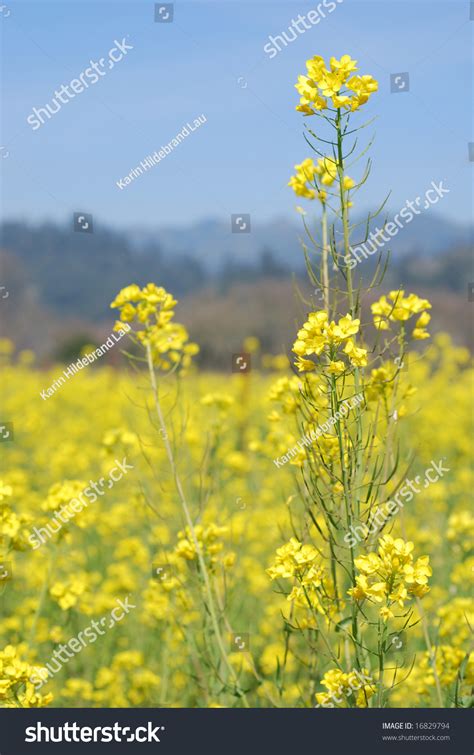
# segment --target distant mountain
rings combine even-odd
[[[269,223],[259,224],[251,217],[250,232],[232,232],[230,218],[228,223],[210,219],[190,225],[177,227],[169,226],[147,231],[132,229],[128,236],[138,251],[145,242],[157,243],[166,255],[185,253],[193,257],[212,274],[229,264],[257,266],[263,249],[267,248],[271,249],[275,259],[289,269],[302,269],[303,265],[301,251],[298,241],[298,235],[304,231],[303,227],[284,219],[277,219]]]
[[[251,217],[251,233],[232,233],[230,219],[227,224],[211,219],[187,226],[173,227],[163,227],[147,231],[133,228],[128,235],[132,243],[138,250],[145,243],[157,243],[164,255],[184,253],[196,259],[210,272],[214,272],[232,260],[233,264],[258,265],[261,251],[265,248],[271,249],[274,259],[280,264],[291,270],[302,270],[303,264],[299,238],[305,238],[303,223],[282,218],[261,224]],[[386,247],[392,249],[392,254],[399,258],[415,252],[419,255],[426,256],[438,255],[450,247],[467,245],[472,237],[472,227],[459,225],[426,211],[404,226]],[[364,240],[366,217],[356,217],[353,222],[361,224],[353,233],[353,244]],[[384,218],[380,217],[371,223],[370,231],[383,227]],[[396,213],[387,212],[385,216],[389,222]]]
[[[35,225],[11,221],[0,226],[0,248],[6,264],[2,265],[2,285],[7,285],[8,270],[17,287],[28,290],[29,301],[35,300],[44,311],[67,317],[78,317],[95,322],[111,319],[109,303],[123,286],[133,282],[143,285],[150,281],[159,282],[179,297],[199,291],[211,284],[223,293],[236,281],[254,281],[259,279],[288,277],[289,272],[302,273],[304,263],[299,241],[305,235],[302,223],[281,218],[261,224],[252,216],[249,233],[232,233],[231,224],[211,219],[181,227],[135,228],[123,232],[101,227],[98,218],[94,218],[94,233],[73,232],[72,223],[60,226],[50,223]],[[468,264],[468,252],[472,229],[468,226],[459,226],[427,211],[402,228],[385,248],[392,250],[392,266],[404,269],[404,280],[421,277],[431,270],[431,283],[456,290],[465,280],[458,281],[451,261],[454,253],[463,272]],[[361,226],[354,232],[354,243],[362,241],[365,228]],[[364,263],[369,270],[375,258]],[[384,223],[380,217],[378,227]],[[443,275],[450,279],[443,282]]]

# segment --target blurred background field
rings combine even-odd
[[[8,223],[1,228],[2,248],[0,266],[10,295],[2,301],[1,335],[10,337],[20,349],[33,349],[43,367],[55,360],[71,361],[85,344],[100,344],[109,335],[114,319],[108,304],[120,288],[133,282],[143,286],[151,280],[173,292],[180,300],[181,319],[201,349],[198,362],[203,369],[230,370],[231,354],[240,351],[244,338],[256,335],[266,353],[286,353],[309,306],[300,301],[296,291],[300,288],[308,302],[318,305],[314,290],[307,285],[299,239],[305,233],[297,218],[270,222],[250,234],[232,234],[230,226],[216,220],[187,227],[176,227],[145,233],[136,230],[127,233],[96,227],[94,234],[75,233],[71,225]],[[382,285],[371,292],[368,303],[387,289],[402,287],[416,292],[432,301],[432,332],[448,331],[456,343],[472,348],[472,305],[468,287],[474,276],[470,240],[473,229],[434,215],[416,217],[382,252],[383,264],[390,248],[389,269]],[[354,272],[368,284],[376,266],[377,254],[359,263]],[[105,358],[117,362],[117,353]]]

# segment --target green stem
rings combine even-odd
[[[329,290],[328,256],[328,238],[327,215],[327,209],[324,201],[322,204],[322,273],[323,288],[324,307],[329,316],[330,303],[329,298],[330,291]]]
[[[198,541],[187,501],[176,466],[173,452],[169,440],[166,425],[158,395],[158,388],[154,369],[150,345],[148,343],[146,347],[147,360],[155,407],[163,437],[168,460],[171,468],[175,486],[179,496],[187,525],[191,534],[198,560],[200,571],[203,579],[207,602],[215,637],[222,660],[232,678],[235,688],[245,707],[250,707],[245,694],[241,688],[235,671],[228,658],[224,645],[219,625],[209,576],[201,547]]]
[[[378,645],[379,672],[378,689],[378,707],[383,707],[383,697],[384,689],[383,685],[384,665],[385,634],[386,630],[384,626],[382,631],[381,622],[379,618],[378,627],[378,634],[379,638]]]

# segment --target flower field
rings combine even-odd
[[[315,694],[328,692],[321,682],[333,665],[330,654],[341,642],[333,631],[333,647],[327,649],[312,621],[312,612],[277,589],[266,570],[274,563],[276,550],[300,532],[301,503],[297,459],[277,468],[272,460],[297,442],[291,391],[280,392],[283,415],[275,418],[275,387],[288,384],[289,372],[256,372],[228,377],[190,371],[181,381],[178,404],[175,400],[176,382],[171,378],[166,397],[172,443],[177,450],[177,464],[199,528],[198,534],[209,569],[226,655],[236,679],[220,657],[206,606],[206,594],[197,569],[194,546],[182,535],[183,519],[162,437],[150,418],[146,376],[95,366],[78,375],[47,403],[40,398],[40,390],[55,379],[14,359],[4,373],[4,415],[14,418],[14,441],[3,445],[2,520],[3,557],[11,564],[11,577],[2,586],[2,656],[1,698],[3,705],[104,706],[240,706],[242,692],[251,706],[315,706]],[[400,425],[404,444],[419,451],[410,478],[443,457],[450,472],[414,497],[390,528],[391,535],[413,541],[415,555],[430,555],[430,590],[413,610],[408,628],[404,617],[393,619],[385,673],[388,706],[439,706],[429,651],[432,647],[443,705],[461,704],[472,681],[473,666],[466,662],[473,611],[468,589],[474,563],[469,547],[473,524],[467,496],[472,488],[468,434],[472,377],[466,351],[452,347],[447,336],[439,336],[423,359],[412,360],[403,378],[418,389],[408,398]],[[134,469],[36,550],[29,543],[30,532],[50,521],[59,484],[64,502],[91,480],[98,479],[125,457]],[[28,680],[35,666],[59,666],[52,653],[127,597],[135,607],[122,621],[66,660],[38,692]],[[336,615],[330,605],[316,616],[323,632],[346,615],[350,598]],[[154,564],[172,566],[165,580],[151,576]],[[377,666],[368,653],[364,668],[377,681]],[[244,636],[245,649],[241,652],[234,640]],[[323,540],[313,537],[314,547],[321,548]],[[398,684],[392,687],[396,667]]]

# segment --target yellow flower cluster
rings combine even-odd
[[[223,553],[224,549],[224,544],[221,538],[228,533],[228,528],[212,523],[206,526],[199,524],[194,526],[194,531],[198,546],[206,561],[213,569],[219,562],[225,567],[232,567],[235,561],[235,554],[231,552]],[[175,548],[175,554],[189,561],[196,561],[198,557],[198,553],[192,533],[189,527],[186,527],[184,531],[179,531],[178,536],[179,540]]]
[[[321,564],[321,556],[317,549],[310,544],[302,544],[298,539],[293,537],[288,543],[277,549],[273,565],[266,570],[271,579],[296,579],[297,583],[288,595],[287,600],[302,608],[316,610],[322,614],[328,613],[328,601],[333,602],[330,594],[331,584],[325,582],[325,571]],[[311,626],[316,629],[313,621],[300,621],[299,625]]]
[[[472,686],[474,682],[474,653],[467,651],[449,644],[443,643],[436,646],[433,650],[433,658],[428,650],[419,654],[418,661],[404,683],[393,690],[391,697],[392,707],[404,707],[408,697],[414,701],[414,707],[433,707],[437,704],[432,702],[436,695],[436,690],[439,684],[444,693],[447,706],[452,705],[456,687],[459,707],[470,707],[472,696]]]
[[[319,558],[319,554],[316,548],[310,544],[303,544],[295,538],[293,536],[288,543],[277,549],[274,564],[267,571],[271,579],[297,577],[300,579],[308,579],[309,575],[320,572],[316,567],[315,561]]]
[[[316,693],[315,697],[320,707],[337,707],[341,708],[350,707],[368,707],[368,700],[376,693],[376,685],[365,668],[362,672],[353,671],[346,673],[338,669],[332,669],[327,671],[321,681],[322,686],[326,687],[327,692]]]
[[[270,401],[279,404],[282,410],[286,414],[294,414],[301,403],[301,392],[303,388],[302,382],[295,376],[289,377],[285,376],[278,379],[272,386],[269,392],[268,397]]]
[[[386,603],[380,610],[380,616],[384,621],[395,616],[390,608],[396,603],[401,609],[405,607],[405,602],[414,596],[421,597],[429,591],[428,578],[433,574],[429,563],[429,556],[423,556],[414,561],[412,553],[414,545],[411,541],[407,542],[400,538],[395,539],[388,534],[380,538],[378,552],[373,552],[355,559],[355,565],[360,573],[356,578],[356,585],[348,590],[348,594],[358,601],[366,599],[378,603]]]
[[[440,683],[443,687],[448,687],[455,682],[459,674],[461,665],[467,660],[466,667],[464,673],[464,682],[469,690],[474,683],[474,655],[472,652],[468,654],[461,649],[449,645],[443,644],[436,647],[435,666],[437,675]],[[428,694],[430,689],[435,687],[435,679],[432,661],[430,657],[430,653],[428,651],[422,654],[419,666],[419,676],[417,693],[423,695]]]
[[[354,75],[357,70],[357,62],[346,54],[339,61],[334,57],[330,57],[330,65],[328,69],[323,58],[319,56],[315,56],[306,62],[307,75],[300,75],[295,87],[301,96],[300,104],[295,108],[305,115],[309,116],[331,107],[338,109],[343,108],[354,112],[369,100],[370,95],[378,90],[378,82],[370,75]]]
[[[42,695],[36,692],[33,683],[29,681],[31,676],[38,673],[40,669],[21,660],[18,649],[10,644],[0,651],[0,707],[15,708],[19,707],[24,708],[43,707],[49,704],[53,698],[52,694]]]
[[[288,358],[286,354],[263,354],[261,362],[263,370],[266,370],[278,372],[285,371],[288,367]]]
[[[58,511],[64,506],[68,504],[74,499],[78,498],[87,486],[87,483],[79,480],[64,480],[66,481],[54,483],[50,488],[47,496],[45,500],[41,505],[42,510],[46,512],[51,512]]]
[[[410,294],[406,296],[404,290],[396,290],[389,293],[388,298],[384,295],[376,302],[371,305],[372,314],[375,327],[380,330],[386,330],[390,329],[389,322],[405,322],[415,315],[419,315],[412,333],[412,338],[416,340],[421,340],[429,338],[429,334],[425,329],[431,319],[430,315],[426,310],[431,308],[430,302],[426,299],[421,299],[415,294]]]
[[[439,636],[443,639],[449,638],[453,645],[461,645],[465,643],[469,640],[474,624],[474,599],[471,597],[456,597],[445,605],[440,607],[437,612],[437,616],[439,620]],[[472,578],[466,581],[470,585]],[[469,577],[472,575],[472,568]]]
[[[73,677],[66,680],[62,693],[65,700],[76,707],[110,707],[114,705],[122,707],[140,706],[152,697],[156,696],[161,679],[149,669],[145,667],[146,662],[143,653],[136,651],[124,651],[119,653],[114,657],[111,666],[103,666],[99,668],[95,676],[94,684],[84,679]]]
[[[449,518],[448,522],[447,537],[450,542],[456,542],[461,544],[461,549],[467,552],[472,551],[474,543],[474,516],[471,511],[464,509],[452,514]]]
[[[356,346],[352,337],[359,332],[360,320],[354,319],[348,314],[339,319],[337,323],[329,320],[327,312],[323,310],[309,314],[307,321],[299,331],[292,350],[297,354],[296,366],[300,372],[310,371],[316,369],[316,363],[306,358],[310,356],[319,356],[324,352],[327,358],[326,364],[328,373],[338,375],[347,369],[345,362],[340,357],[346,355],[351,365],[357,367],[367,366],[367,350]],[[343,354],[337,352],[344,343]]]
[[[131,454],[140,450],[140,444],[138,436],[134,433],[124,428],[114,428],[106,431],[103,436],[102,441],[102,455],[105,457],[112,457],[121,451],[127,451]]]
[[[95,681],[97,689],[94,695],[94,701],[97,706],[110,707],[112,702],[120,707],[141,706],[148,700],[155,697],[160,681],[158,676],[146,667],[146,659],[142,652],[134,650],[129,650],[118,653],[115,657],[110,667],[103,667],[99,669]]]
[[[301,196],[308,199],[313,199],[317,197],[324,203],[327,198],[327,193],[324,189],[320,189],[318,185],[318,179],[320,184],[327,187],[331,186],[337,178],[338,174],[338,169],[337,164],[332,158],[326,157],[320,157],[315,164],[312,158],[307,158],[300,164],[294,165],[296,174],[290,178],[288,184],[294,191],[297,196]],[[342,184],[345,191],[352,189],[355,185],[354,180],[348,176],[344,176]]]
[[[77,605],[81,597],[87,590],[88,584],[86,579],[79,577],[74,577],[66,582],[56,581],[51,587],[49,592],[51,597],[55,600],[63,611],[65,611]]]
[[[296,375],[289,377],[282,377],[275,381],[268,394],[269,401],[278,405],[284,414],[295,414],[296,410],[301,406],[303,394],[306,390],[306,380],[311,389],[311,394],[313,398],[313,409],[318,410],[325,408],[328,404],[328,400],[325,388],[320,378],[312,373],[305,376],[305,382]],[[280,416],[276,411],[274,417],[272,416],[268,419],[274,419],[279,420]]]
[[[186,329],[183,325],[171,322],[174,316],[174,309],[177,302],[164,288],[150,283],[141,289],[137,284],[130,285],[121,290],[110,306],[120,310],[120,321],[115,324],[114,330],[120,330],[123,322],[143,325],[143,329],[133,331],[136,337],[143,346],[150,348],[154,364],[164,370],[179,366],[185,368],[190,364],[192,356],[198,353],[200,347],[189,341],[189,337]]]
[[[24,514],[18,514],[14,512],[11,503],[11,499],[13,495],[13,489],[11,485],[6,484],[0,480],[0,542],[2,549],[0,552],[0,558],[2,555],[2,551],[16,550],[21,551],[27,550],[31,547],[28,542],[28,531],[26,527],[27,523],[31,521],[30,517]]]
[[[386,362],[380,367],[371,370],[370,378],[365,388],[365,398],[367,402],[373,402],[382,400],[387,410],[396,411],[397,419],[405,416],[407,412],[407,407],[404,401],[416,393],[417,389],[401,377],[398,366],[391,362]],[[393,405],[393,397],[394,393],[396,400],[396,409]],[[398,373],[399,376],[398,385],[395,379]]]
[[[294,166],[296,174],[290,178],[288,184],[294,191],[296,195],[304,197],[308,199],[314,199],[316,196],[316,192],[313,188],[309,188],[308,184],[312,184],[316,173],[316,167],[313,160],[310,158],[306,158],[301,164],[297,164]]]
[[[235,402],[233,397],[228,394],[222,393],[215,392],[211,393],[208,393],[201,398],[201,405],[208,407],[215,407],[222,413],[226,412]]]

